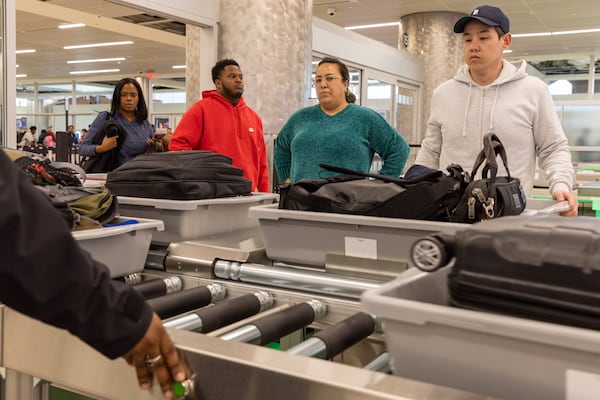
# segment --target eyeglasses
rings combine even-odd
[[[324,77],[320,76],[315,77],[313,80],[313,81],[315,85],[319,85],[325,80],[328,84],[331,83],[337,79],[341,79],[341,77],[340,76],[332,75],[325,75]]]

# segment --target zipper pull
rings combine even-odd
[[[476,199],[473,197],[469,197],[468,202],[467,200],[468,210],[468,219],[475,219],[475,205]]]

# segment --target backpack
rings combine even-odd
[[[428,170],[411,179],[399,178],[350,170],[324,164],[319,165],[327,170],[341,173],[341,175],[316,180],[306,179],[301,180],[292,185],[283,185],[280,190],[279,208],[283,209],[365,215],[372,216],[443,221],[449,221],[461,197],[467,183],[467,177],[460,166],[453,164],[447,168],[448,173],[436,170]]]
[[[60,214],[71,230],[79,230],[99,227],[103,224],[111,222],[116,216],[118,211],[118,203],[116,197],[112,195],[108,188],[84,188],[78,174],[85,180],[85,172],[78,166],[73,164],[52,162],[38,154],[3,148],[4,151],[23,172],[26,178],[34,184],[46,197]]]
[[[109,223],[116,217],[118,210],[118,203],[117,198],[113,196],[108,188],[104,187],[100,187],[86,188],[79,186],[45,185],[47,186],[37,186],[47,197],[53,205],[61,214],[63,218],[71,230],[80,230],[100,227],[104,224]]]
[[[232,165],[232,158],[209,151],[189,150],[191,151],[179,151],[142,154],[125,163],[107,175],[106,185],[116,196],[124,196],[176,200],[195,200],[237,196],[251,194],[251,181],[243,176],[243,170]]]

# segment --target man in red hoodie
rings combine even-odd
[[[259,116],[247,105],[242,97],[244,88],[243,75],[238,63],[232,59],[224,59],[217,62],[212,69],[212,77],[216,90],[203,91],[201,100],[195,103],[183,116],[177,126],[169,144],[169,150],[208,150],[230,157],[234,166],[241,168],[244,172],[244,176],[252,181],[252,191],[270,192],[269,176],[262,122]]]

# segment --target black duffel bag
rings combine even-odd
[[[191,200],[250,195],[251,189],[251,181],[243,176],[243,170],[233,166],[231,158],[208,151],[191,150],[187,151],[159,152],[140,155],[122,165],[107,175],[106,185],[116,196],[123,196],[178,200]]]
[[[316,180],[306,179],[301,180],[292,185],[281,185],[279,208],[294,210],[326,212],[384,217],[445,221],[449,221],[462,195],[464,188],[467,184],[462,168],[454,164],[447,168],[447,173],[437,170],[432,170],[413,179],[398,178],[349,170],[320,163],[321,167],[334,172],[340,172],[341,175]]]

